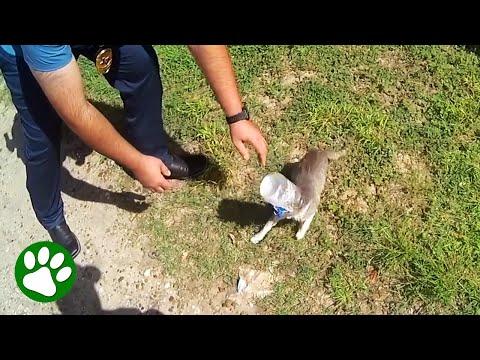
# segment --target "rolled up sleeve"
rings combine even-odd
[[[74,57],[70,45],[22,45],[22,50],[25,61],[32,70],[43,72],[51,72],[62,68],[69,64]]]

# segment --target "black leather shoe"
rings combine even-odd
[[[194,179],[198,177],[204,173],[208,166],[208,159],[203,155],[191,155],[181,156],[172,154],[164,158],[162,160],[169,170],[170,170],[171,174],[167,179],[176,179],[183,180]]]
[[[66,222],[64,222],[48,231],[52,241],[63,246],[69,251],[74,259],[80,252],[81,247],[79,242],[75,234],[71,231]]]

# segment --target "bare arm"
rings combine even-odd
[[[222,45],[190,45],[189,49],[208,81],[219,103],[227,116],[232,116],[242,111],[242,105],[230,56],[226,47]]]
[[[132,170],[143,185],[156,191],[161,191],[158,187],[167,188],[168,183],[161,187],[157,174],[148,173],[147,162],[152,166],[155,162],[154,158],[143,155],[124,139],[98,110],[88,102],[85,96],[80,71],[76,62],[73,58],[68,65],[56,71],[46,72],[32,71],[43,91],[58,114],[72,130],[84,141],[95,150]],[[158,173],[162,165],[165,174],[169,176],[169,171],[157,158]]]
[[[223,45],[190,45],[189,49],[208,81],[219,103],[227,116],[231,116],[242,112],[242,102],[240,97],[234,72],[230,56],[227,47]],[[247,161],[249,157],[249,152],[243,143],[250,143],[255,149],[258,154],[260,162],[265,166],[267,153],[267,144],[261,132],[253,122],[249,121],[240,121],[229,126],[232,140],[236,148]]]

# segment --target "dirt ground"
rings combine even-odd
[[[246,296],[238,296],[234,283],[227,286],[221,284],[213,289],[202,289],[202,298],[194,295],[195,286],[190,287],[188,291],[176,288],[175,280],[166,276],[152,254],[151,238],[137,228],[138,219],[153,201],[161,201],[161,195],[154,195],[144,192],[139,183],[129,178],[116,164],[85,147],[75,136],[66,130],[63,143],[64,162],[62,172],[62,189],[68,223],[82,243],[82,252],[76,259],[78,279],[71,293],[56,303],[44,304],[31,301],[20,292],[15,283],[14,268],[17,256],[25,247],[34,242],[48,240],[48,234],[36,220],[25,185],[26,178],[21,149],[23,137],[19,118],[10,104],[4,103],[0,105],[0,133],[2,137],[0,144],[0,251],[2,258],[0,276],[0,314],[228,314],[233,313],[254,314],[260,312]],[[197,284],[196,289],[202,288],[202,284]]]

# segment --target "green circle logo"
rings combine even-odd
[[[17,259],[15,267],[15,276],[17,284],[23,294],[35,301],[42,302],[50,302],[55,301],[65,296],[72,289],[77,277],[77,270],[73,259],[69,252],[61,245],[47,241],[32,244],[22,251]]]

